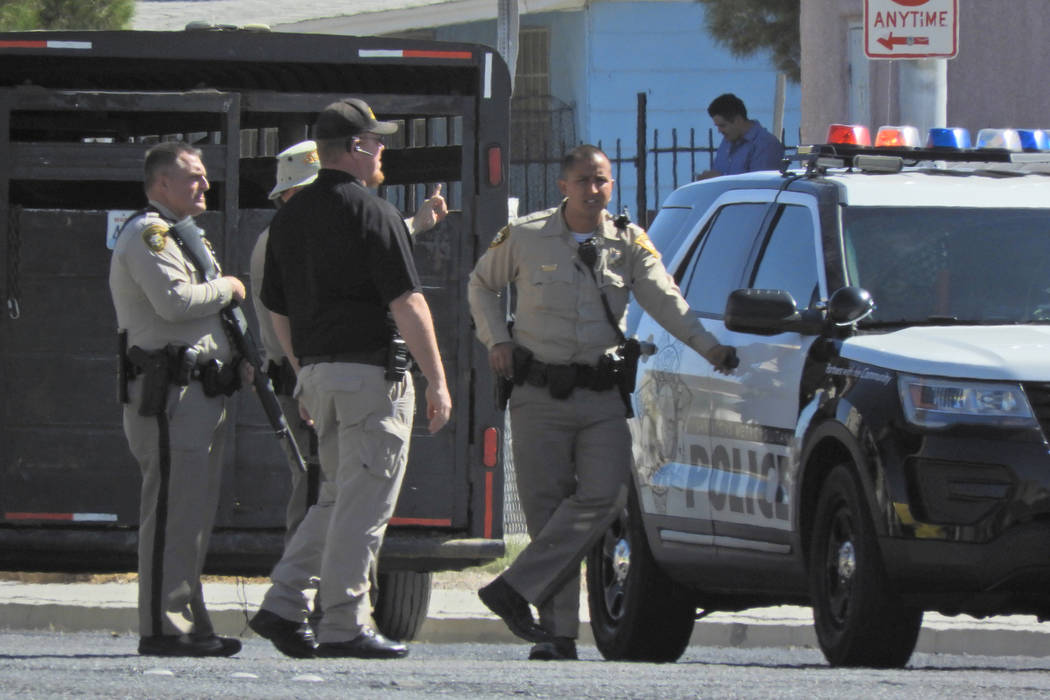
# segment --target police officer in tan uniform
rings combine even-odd
[[[559,207],[520,218],[500,231],[474,269],[469,282],[469,301],[480,341],[489,349],[491,366],[498,376],[515,383],[509,402],[517,484],[531,541],[505,572],[479,591],[480,598],[519,636],[535,643],[529,654],[532,659],[575,659],[579,619],[579,573],[581,560],[626,504],[631,450],[624,394],[618,391],[621,374],[615,352],[622,343],[630,292],[661,325],[725,372],[733,364],[735,349],[718,344],[691,312],[644,231],[635,225],[617,226],[607,210],[613,183],[609,159],[596,146],[584,145],[571,150],[564,159],[558,185],[565,198]],[[514,283],[518,300],[513,330],[507,328],[502,290]],[[535,604],[541,614],[537,625],[527,604]]]
[[[260,340],[268,360],[268,371],[280,404],[298,445],[305,452],[315,437],[307,423],[301,416],[297,399],[292,398],[295,382],[295,373],[277,338],[268,312],[263,305],[260,296],[263,280],[265,251],[270,232],[268,227],[258,237],[250,257],[250,273],[252,296],[260,333]],[[276,184],[268,197],[279,206],[289,200],[296,192],[316,179],[320,164],[315,142],[308,140],[294,145],[277,154]],[[309,506],[316,501],[319,473],[317,465],[308,463],[308,471],[304,473],[294,465],[291,469],[291,489],[286,509],[285,545],[289,540],[304,517]]]
[[[397,658],[408,654],[405,645],[384,638],[371,624],[370,578],[387,525],[395,507],[408,456],[415,405],[413,381],[400,348],[407,347],[427,381],[426,400],[430,432],[436,432],[450,419],[451,403],[430,314],[413,261],[408,231],[396,208],[367,189],[382,183],[383,136],[395,132],[397,124],[378,121],[365,101],[349,97],[326,107],[317,118],[316,133],[322,168],[317,178],[282,207],[272,221],[265,259],[262,301],[270,311],[276,334],[297,372],[296,395],[316,424],[323,480],[317,504],[310,508],[271,575],[272,584],[249,626],[291,657]],[[302,590],[303,578],[319,571],[323,611],[315,647],[303,628],[309,605]]]
[[[138,554],[140,654],[170,656],[229,656],[240,650],[239,640],[215,636],[204,602],[200,578],[218,504],[222,467],[226,397],[239,386],[231,347],[218,313],[232,301],[245,299],[245,287],[237,278],[218,274],[208,281],[175,240],[172,229],[192,225],[192,218],[206,210],[205,194],[209,186],[199,150],[184,143],[167,142],[151,147],[145,157],[145,189],[151,206],[128,221],[116,241],[111,263],[109,281],[119,327],[126,333],[126,352],[122,358],[126,395],[123,423],[129,446],[143,472]]]

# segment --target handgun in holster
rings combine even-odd
[[[137,346],[132,346],[127,351],[127,359],[139,370],[139,378],[142,383],[138,414],[145,417],[156,416],[165,412],[167,403],[168,389],[171,383],[171,378],[168,354],[166,349],[153,352],[146,351]]]
[[[522,346],[516,344],[512,352],[512,378],[499,378],[497,382],[497,405],[500,410],[505,410],[514,387],[523,384],[527,379],[534,353]]]
[[[118,332],[118,370],[117,379],[118,383],[117,390],[118,401],[122,404],[129,403],[128,384],[132,370],[127,356],[128,348],[128,334],[127,330],[122,330]]]
[[[168,356],[168,361],[171,383],[181,387],[186,387],[195,376],[199,351],[196,347],[169,345],[165,349]]]
[[[389,342],[386,361],[385,375],[385,379],[389,381],[399,381],[404,377],[410,366],[410,355],[405,341],[398,332],[394,331]]]
[[[636,377],[638,364],[641,353],[641,346],[639,341],[635,338],[627,338],[618,349],[618,353],[622,359],[622,364],[620,368],[621,375],[619,379],[622,390],[628,394],[634,393],[636,386]]]

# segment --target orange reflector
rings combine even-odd
[[[829,128],[827,138],[827,143],[832,144],[843,144],[863,146],[871,146],[870,132],[866,126],[858,125],[832,124]]]
[[[494,427],[489,427],[483,431],[483,466],[490,468],[495,467],[498,461],[500,436],[499,430]]]
[[[491,186],[497,186],[503,183],[502,158],[502,150],[500,146],[496,145],[490,145],[487,151],[488,177],[488,184]]]
[[[920,146],[918,129],[913,126],[881,126],[878,131],[875,142],[875,147],[901,147],[916,148]]]

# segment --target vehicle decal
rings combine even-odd
[[[790,490],[787,485],[788,466],[793,451],[786,445],[765,444],[758,449],[756,443],[742,440],[719,439],[710,456],[704,446],[693,441],[694,432],[685,437],[684,451],[689,461],[669,461],[658,467],[647,481],[652,491],[652,509],[662,514],[691,518],[712,517],[718,521],[788,529],[790,520]]]
[[[846,367],[832,366],[828,366],[825,371],[828,375],[836,375],[854,378],[860,381],[874,381],[884,385],[888,384],[894,379],[890,374],[870,368],[864,368],[852,365]]]

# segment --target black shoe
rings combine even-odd
[[[479,598],[487,607],[504,621],[512,633],[521,638],[534,643],[549,641],[551,637],[535,620],[529,607],[528,601],[516,591],[500,576],[478,591]]]
[[[199,637],[186,634],[182,635],[161,635],[149,636],[140,638],[138,653],[142,655],[174,657],[202,657],[215,656],[227,657],[235,654],[240,651],[242,646],[239,640],[233,638],[221,637],[214,635]]]
[[[531,648],[528,659],[533,660],[551,660],[555,661],[570,660],[578,660],[576,647],[574,639],[569,637],[553,637],[550,641],[537,643]]]
[[[261,607],[248,623],[253,631],[260,636],[271,641],[280,652],[292,658],[313,658],[315,654],[314,633],[307,624],[299,623],[286,619]]]
[[[378,632],[370,628],[365,628],[360,635],[349,641],[330,643],[320,643],[316,650],[316,656],[330,658],[352,657],[357,658],[378,659],[401,658],[407,656],[408,650],[406,645],[388,639]]]

